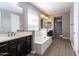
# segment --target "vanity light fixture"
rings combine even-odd
[[[39,16],[42,17],[46,19],[50,18],[49,17],[42,14],[42,15]]]
[[[40,15],[40,16],[45,18],[45,15]]]

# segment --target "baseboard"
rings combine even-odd
[[[70,37],[61,37],[64,39],[70,39]]]
[[[73,44],[72,45],[72,41],[71,43],[72,47],[76,55],[77,57],[78,55],[78,54]]]

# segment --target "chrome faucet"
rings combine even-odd
[[[15,36],[15,32],[8,32],[8,36]]]
[[[11,36],[10,33],[11,32],[8,32],[8,36]]]

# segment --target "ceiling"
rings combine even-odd
[[[73,3],[71,2],[31,2],[32,6],[33,5],[45,13],[49,15],[53,15],[62,13],[67,12],[70,10]]]

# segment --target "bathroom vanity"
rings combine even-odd
[[[31,43],[32,37],[32,33],[20,33],[16,34],[16,35],[12,37],[7,37],[9,38],[5,37],[2,38],[5,38],[1,40],[2,37],[0,37],[0,56],[22,56],[26,55],[31,52]]]

